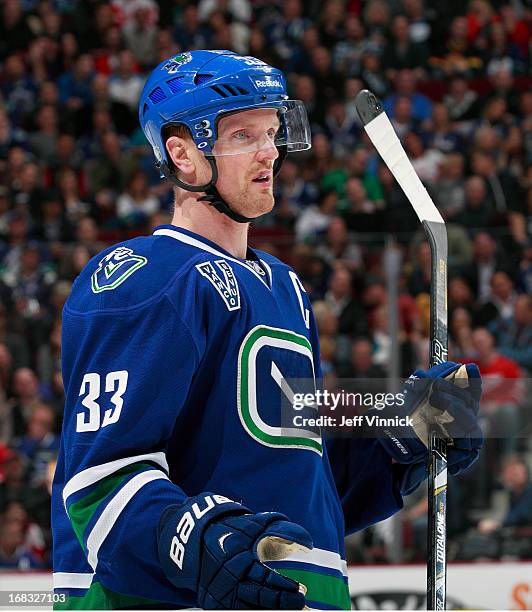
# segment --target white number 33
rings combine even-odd
[[[77,413],[76,428],[76,432],[84,432],[95,431],[106,426],[117,422],[120,417],[123,404],[123,395],[126,389],[128,381],[128,371],[124,370],[107,373],[105,377],[105,393],[113,393],[110,400],[114,407],[106,409],[103,415],[103,420],[101,417],[101,408],[98,402],[101,392],[101,378],[99,374],[95,373],[88,373],[84,375],[80,389],[79,396],[85,396],[81,402],[88,412],[85,411]]]

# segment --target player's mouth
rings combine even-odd
[[[252,180],[252,182],[263,185],[264,186],[268,186],[271,184],[273,176],[271,171],[264,171],[262,172],[257,174]]]

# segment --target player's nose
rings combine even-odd
[[[276,146],[272,140],[268,138],[267,142],[264,142],[261,148],[257,151],[256,156],[257,161],[264,161],[271,160],[273,161],[279,157],[279,152]]]

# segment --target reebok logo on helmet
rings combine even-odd
[[[273,87],[282,88],[282,83],[277,79],[265,79],[261,80],[256,78],[255,82],[256,86],[260,88],[261,87]]]

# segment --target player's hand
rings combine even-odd
[[[189,500],[182,506],[168,508],[162,517],[159,530],[159,558],[167,576],[177,587],[195,590],[197,594],[197,605],[204,609],[302,609],[305,605],[305,587],[267,567],[262,561],[283,559],[295,550],[308,550],[312,548],[312,540],[307,531],[297,524],[288,521],[287,517],[279,513],[269,512],[251,514],[247,508],[220,496],[203,494]]]
[[[452,362],[445,362],[426,370],[417,370],[406,382],[403,392],[404,404],[386,408],[380,415],[386,418],[395,416],[411,418],[411,425],[383,429],[380,441],[395,461],[410,466],[405,472],[401,489],[404,494],[410,492],[427,476],[427,449],[429,442],[429,432],[432,426],[437,428],[443,437],[450,442],[447,453],[448,469],[451,474],[458,474],[474,462],[478,457],[483,441],[483,437],[478,421],[478,415],[482,385],[478,367],[474,364],[463,365]]]

